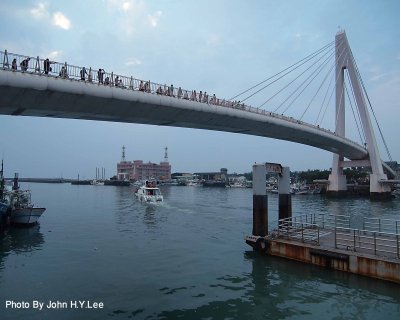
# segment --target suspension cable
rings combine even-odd
[[[350,104],[353,116],[355,120],[357,129],[358,131],[361,143],[364,143],[365,141],[365,140],[363,141],[360,130],[356,116],[355,112],[354,111],[353,105],[350,98],[346,84],[344,84],[344,86],[348,100]]]
[[[310,84],[318,75],[321,71],[327,64],[327,62],[334,54],[334,52],[329,56],[311,73],[298,87],[295,91],[293,91],[291,95],[282,103],[276,108],[274,112],[275,112],[296,92],[311,78],[311,79],[305,86],[289,104],[284,110],[283,113],[285,113],[305,90]]]
[[[316,92],[308,105],[306,109],[303,113],[299,120],[302,120],[303,117],[308,110],[315,98],[324,84],[327,78],[331,72],[334,66],[335,65],[333,65],[324,78]],[[324,68],[327,64],[323,67]],[[322,69],[321,70],[322,72]]]
[[[306,69],[291,81],[282,88],[276,93],[259,106],[259,109],[271,100],[276,96],[290,85],[305,73],[311,69],[309,68]],[[314,65],[320,61],[322,59],[327,55],[327,54],[332,53],[330,52],[334,50],[334,48],[327,52],[317,60],[314,64]]]
[[[236,98],[266,82],[273,79],[274,78],[284,72],[292,68],[294,68],[293,69],[287,72],[281,76],[277,79],[258,90],[241,101],[245,101],[266,88],[272,84],[279,80],[291,72],[292,72],[312,59],[319,54],[324,51],[335,42],[332,42],[327,45],[299,61],[292,65],[261,82],[246,90],[229,99],[230,100],[232,100]],[[295,68],[292,67],[296,66]]]
[[[321,127],[322,123],[322,122],[324,118],[329,105],[332,99],[333,95],[333,94],[335,91],[335,86],[332,86],[332,90],[328,100],[326,104],[325,108],[320,121],[319,124]]]
[[[324,106],[327,96],[333,81],[334,77],[330,77],[330,80],[324,96],[322,103],[321,102],[321,107],[318,113],[315,123],[315,125],[318,125],[318,121],[322,110]],[[333,66],[332,66],[330,71],[329,74],[331,73],[335,66],[335,63],[333,63]]]
[[[366,97],[370,108],[374,117],[378,129],[386,151],[390,161],[392,161],[392,158],[385,139],[384,138],[382,131],[378,122],[373,108],[368,95],[363,81],[357,65],[353,55],[352,56],[353,62],[355,66],[356,71]],[[351,48],[350,51],[351,53]]]
[[[366,141],[365,130],[365,129],[362,122],[361,117],[360,111],[357,103],[357,99],[356,99],[354,90],[353,85],[349,76],[349,74],[350,73],[346,72],[347,78],[350,85],[350,86],[352,93],[353,99],[357,105],[357,109],[356,107],[359,122],[360,122],[364,139],[364,143]]]

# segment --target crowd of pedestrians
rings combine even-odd
[[[176,88],[171,84],[170,86],[153,84],[149,81],[138,80],[124,77],[125,81],[129,81],[129,87],[123,80],[123,78],[112,74],[106,73],[104,69],[100,68],[97,70],[97,79],[92,79],[96,72],[89,69],[89,71],[84,67],[79,69],[79,77],[75,73],[72,78],[77,78],[81,80],[90,82],[97,81],[97,83],[102,85],[133,89],[148,93],[154,93],[158,95],[162,95],[190,101],[241,109],[248,107],[238,101],[231,101],[217,98],[215,94],[211,96],[206,92],[193,90],[191,91],[184,90],[180,87]],[[54,68],[55,69],[59,68],[58,77],[65,79],[71,78],[70,77],[68,73],[66,64],[62,65],[46,58],[43,62],[43,74],[48,75],[54,74],[57,75],[57,71],[53,69],[51,65],[59,65]],[[31,58],[27,57],[20,62],[20,71],[28,71]],[[11,66],[13,71],[18,71],[17,59],[13,58]],[[40,67],[38,68],[39,59],[37,60],[35,69],[35,72],[40,71]],[[70,66],[69,69],[77,67]],[[132,81],[138,85],[139,86],[134,85]]]

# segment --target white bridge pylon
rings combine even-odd
[[[387,179],[387,175],[384,173],[382,163],[372,125],[354,60],[346,35],[344,31],[339,31],[335,37],[336,89],[336,129],[335,131],[338,136],[345,137],[345,100],[344,73],[346,69],[353,89],[357,107],[358,108],[366,140],[366,147],[368,151],[367,159],[359,161],[344,161],[343,155],[339,154],[333,154],[333,161],[331,174],[329,176],[329,182],[327,191],[331,193],[339,193],[347,191],[346,181],[346,177],[343,173],[343,167],[366,166],[371,167],[370,182],[370,193],[371,197],[390,194],[391,189],[389,185],[383,182]]]

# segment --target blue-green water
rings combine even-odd
[[[47,208],[38,226],[27,229],[10,229],[0,234],[0,319],[252,319],[378,319],[400,319],[400,285],[344,273],[331,271],[291,261],[264,256],[254,252],[245,244],[243,237],[252,232],[252,189],[219,189],[195,187],[163,187],[164,204],[156,207],[141,204],[135,201],[132,188],[99,186],[74,186],[67,184],[22,184],[23,188],[32,189],[34,203]],[[372,202],[366,199],[340,200],[329,200],[319,196],[294,196],[293,201],[293,215],[314,212],[374,216],[400,219],[400,201]],[[68,304],[66,308],[37,310],[32,307],[33,300],[42,302],[57,301]],[[104,307],[100,309],[75,308],[71,303],[77,300],[103,303]],[[275,220],[277,215],[277,197],[269,195],[269,220]],[[6,307],[7,301],[28,302],[30,307],[22,309]]]

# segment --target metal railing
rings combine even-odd
[[[304,242],[311,242],[315,243],[319,246],[320,240],[320,228],[317,224],[302,222],[297,222],[291,221],[287,219],[282,219],[277,230],[277,234],[279,238],[284,237],[288,239],[297,240]]]
[[[283,222],[297,223],[314,224],[323,229],[332,229],[337,226],[340,227],[350,227],[350,216],[344,215],[337,215],[318,213],[311,213],[279,220],[281,224]]]
[[[232,108],[288,121],[299,124],[331,134],[336,136],[336,133],[331,131],[309,123],[259,108],[255,108],[238,101],[232,101],[216,97],[215,95],[211,96],[205,93],[194,90],[188,90],[177,87],[164,85],[149,81],[107,72],[100,68],[99,70],[88,67],[82,67],[69,64],[67,62],[63,63],[40,58],[11,53],[6,51],[0,51],[0,58],[2,62],[2,69],[18,72],[26,72],[43,76],[55,77],[65,79],[83,81],[88,83],[144,92],[154,94],[162,95],[219,106]],[[339,137],[356,146],[361,147],[357,143],[345,137]],[[48,63],[46,68],[45,60]]]
[[[283,237],[291,240],[314,243],[320,246],[321,237],[333,233],[334,237],[331,244],[334,248],[339,249],[343,248],[347,250],[358,251],[371,254],[384,256],[391,255],[400,258],[400,234],[399,230],[400,224],[400,220],[396,220],[375,218],[363,217],[363,229],[352,228],[350,216],[342,215],[320,214],[307,214],[278,220],[278,227],[274,234],[281,238]]]
[[[400,258],[400,234],[381,232],[374,232],[363,230],[344,228],[337,227],[339,228],[335,228],[335,248],[344,248],[347,250],[367,252],[376,255],[387,255],[393,254]]]
[[[383,219],[379,218],[364,218],[363,221],[363,230],[374,231],[381,233],[382,232],[389,233],[400,234],[400,220]]]

